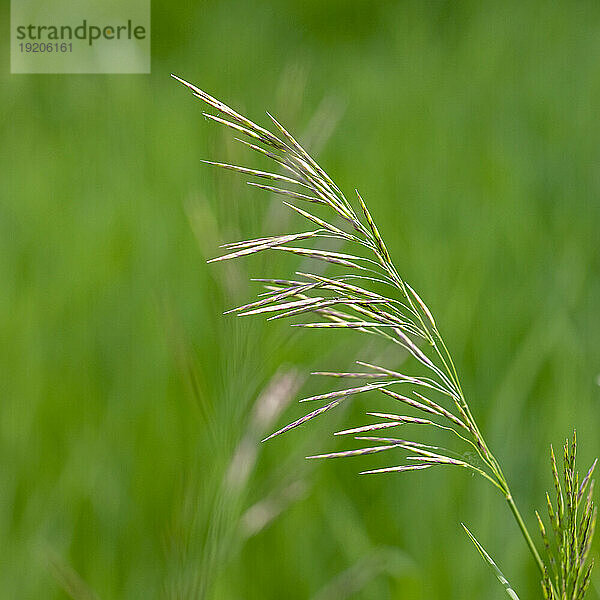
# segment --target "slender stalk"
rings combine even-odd
[[[545,576],[546,572],[544,563],[541,558],[528,530],[510,492],[507,487],[506,498],[507,502],[510,508],[530,550],[542,575]]]

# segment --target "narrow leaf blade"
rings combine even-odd
[[[493,560],[466,526],[464,523],[461,523],[465,531],[483,558],[490,566],[494,572],[497,578],[504,588],[508,596],[513,600],[520,600],[514,589],[510,585],[507,579]]]

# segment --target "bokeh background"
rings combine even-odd
[[[432,307],[453,352],[474,411],[506,470],[529,526],[534,530],[533,508],[543,508],[543,491],[551,486],[547,449],[577,428],[582,470],[599,453],[600,399],[600,5],[594,2],[381,2],[298,0],[276,2],[217,1],[156,3],[152,9],[152,75],[9,75],[8,44],[3,41],[0,131],[0,597],[15,598],[344,599],[502,599],[504,592],[459,527],[464,520],[500,565],[523,599],[540,597],[536,568],[501,497],[483,481],[444,468],[397,476],[357,477],[357,471],[390,463],[378,456],[316,464],[302,458],[312,452],[343,448],[330,432],[363,421],[365,409],[390,408],[379,396],[358,398],[346,407],[266,445],[257,444],[263,434],[301,414],[297,398],[327,390],[328,382],[307,376],[312,369],[348,369],[356,358],[377,358],[391,366],[403,360],[396,349],[374,344],[351,332],[298,332],[282,322],[222,317],[222,310],[251,299],[258,290],[248,277],[283,274],[302,263],[260,256],[237,264],[205,265],[221,242],[276,232],[296,224],[275,199],[247,187],[239,177],[202,166],[200,158],[255,161],[228,133],[201,117],[202,105],[168,75],[176,72],[265,124],[265,109],[273,112],[304,141],[345,191],[361,188],[400,270]],[[599,597],[600,572],[597,568],[589,598]]]

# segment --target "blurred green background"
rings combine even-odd
[[[258,163],[225,132],[201,116],[202,105],[168,75],[176,72],[266,125],[265,109],[273,112],[310,147],[343,189],[361,188],[400,270],[431,306],[452,350],[474,411],[504,467],[529,525],[551,483],[547,452],[577,427],[582,470],[599,453],[600,397],[600,5],[595,2],[380,2],[296,0],[275,3],[223,0],[153,4],[152,75],[9,75],[8,43],[3,43],[0,130],[0,596],[4,598],[91,598],[312,599],[502,599],[505,594],[459,527],[464,520],[497,561],[523,599],[541,597],[535,566],[501,497],[483,481],[444,468],[400,475],[357,477],[357,471],[390,463],[379,456],[316,464],[302,459],[308,453],[344,448],[330,432],[365,421],[364,410],[390,407],[378,396],[359,398],[345,408],[263,446],[256,443],[265,433],[301,414],[296,398],[327,390],[329,382],[306,376],[312,369],[348,369],[356,358],[376,358],[393,367],[401,360],[396,349],[374,344],[351,332],[299,333],[282,322],[222,317],[222,310],[251,299],[258,290],[247,278],[283,274],[302,263],[259,256],[236,264],[205,265],[220,243],[296,227],[277,200],[247,187],[239,177],[200,165],[201,157]],[[597,568],[589,598],[600,597],[600,572]]]

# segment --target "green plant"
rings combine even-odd
[[[591,478],[597,462],[597,458],[579,484],[579,474],[575,469],[577,443],[575,433],[571,443],[565,442],[563,453],[563,475],[564,491],[560,480],[558,468],[554,452],[551,446],[551,463],[556,496],[555,506],[547,492],[546,496],[548,516],[554,536],[549,538],[538,511],[536,514],[548,561],[546,566],[542,583],[545,598],[549,600],[579,600],[583,599],[590,582],[593,560],[586,567],[596,523],[597,510],[592,501],[594,482]]]
[[[328,175],[275,118],[269,115],[279,133],[275,135],[188,82],[174,76],[195,95],[224,116],[202,113],[207,117],[232,129],[248,139],[235,138],[253,150],[271,159],[278,165],[280,172],[268,172],[235,165],[209,161],[203,162],[274,183],[247,182],[253,186],[286,197],[284,204],[310,222],[314,228],[302,232],[245,240],[223,245],[226,253],[208,262],[224,261],[268,250],[276,250],[328,263],[341,272],[327,277],[311,271],[296,272],[294,279],[257,279],[266,289],[257,300],[231,310],[241,316],[270,314],[269,320],[308,314],[316,316],[319,320],[294,323],[296,327],[352,329],[382,338],[400,346],[418,362],[421,372],[411,375],[391,370],[383,366],[357,361],[366,371],[314,373],[334,378],[366,380],[363,384],[305,398],[301,402],[322,402],[320,406],[271,434],[264,441],[293,429],[334,408],[349,397],[364,392],[379,391],[421,415],[369,412],[378,422],[340,431],[335,435],[353,435],[357,440],[376,444],[356,449],[315,455],[307,458],[332,458],[356,456],[400,449],[408,454],[402,464],[366,471],[362,474],[420,470],[442,465],[464,468],[483,477],[503,494],[541,574],[543,591],[547,599],[578,600],[584,597],[592,566],[585,568],[595,524],[591,477],[595,462],[579,487],[575,467],[575,437],[570,452],[566,446],[564,462],[565,496],[562,492],[553,453],[552,462],[557,495],[557,509],[548,502],[550,518],[556,537],[554,552],[538,515],[548,563],[542,559],[518,509],[502,467],[490,449],[478,426],[462,388],[454,362],[430,310],[418,294],[399,274],[367,206],[356,189],[356,208]],[[442,430],[472,453],[468,459],[462,451],[399,438],[375,436],[371,433],[405,425]],[[512,598],[518,597],[489,555],[465,527],[469,536]],[[352,254],[325,245],[332,242],[352,246]],[[589,482],[589,489],[580,520],[577,513]],[[292,201],[307,203],[312,207],[309,212]],[[399,385],[408,392],[402,394],[397,391]]]

